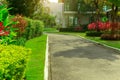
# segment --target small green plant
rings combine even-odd
[[[44,25],[42,21],[38,20],[34,20],[26,18],[27,22],[28,23],[24,34],[26,39],[28,40],[29,39],[42,35],[44,27]]]

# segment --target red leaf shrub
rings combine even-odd
[[[101,37],[101,39],[108,40],[120,40],[120,34],[102,34]]]
[[[111,23],[109,22],[104,22],[106,23],[99,21],[98,22],[94,22],[88,25],[88,29],[91,30],[103,30],[101,31],[105,30],[109,30],[111,27]]]
[[[23,32],[24,34],[25,29],[27,25],[27,21],[21,16],[20,15],[16,15],[13,19],[13,21],[18,22],[17,24],[13,25],[14,28],[18,28],[17,32],[19,33],[17,34],[21,35]]]
[[[82,31],[83,30],[82,27],[78,26],[73,29],[76,31]]]
[[[4,27],[2,22],[0,22],[0,36],[8,36],[9,35],[9,31],[5,30],[5,25]]]
[[[96,23],[92,22],[94,23],[89,24],[88,27],[89,30],[96,30]]]

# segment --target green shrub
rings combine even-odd
[[[26,25],[27,27],[27,22],[24,17],[20,15],[16,15],[12,20],[15,22],[17,22],[17,24],[14,24],[13,27],[19,29],[15,31],[17,31],[17,37],[21,37],[22,35],[25,31]]]
[[[44,25],[42,21],[29,19],[28,18],[26,19],[28,23],[26,28],[25,35],[25,36],[27,40],[41,35],[43,32]]]
[[[100,37],[102,34],[102,32],[92,31],[87,31],[86,33],[86,37],[87,36]]]
[[[62,32],[84,32],[82,28],[83,27],[75,27],[73,28],[60,28],[59,31]]]
[[[6,46],[0,45],[0,80],[23,80],[23,79],[25,75],[25,71],[28,60],[29,54],[32,52],[28,49],[26,49],[22,47],[13,45]]]

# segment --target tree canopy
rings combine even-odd
[[[10,14],[14,15],[15,14],[21,14],[28,17],[32,17],[34,13],[36,10],[36,9],[40,9],[38,10],[42,11],[43,3],[44,0],[6,0],[8,3],[8,7],[9,7],[13,8],[10,10]],[[39,8],[35,8],[38,6],[39,4]]]

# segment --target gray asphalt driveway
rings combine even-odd
[[[120,52],[118,51],[113,50],[106,47],[104,47],[100,45],[95,44],[83,39],[78,37],[65,35],[49,34],[49,52],[51,56],[50,59],[50,63],[49,80],[120,80]]]

